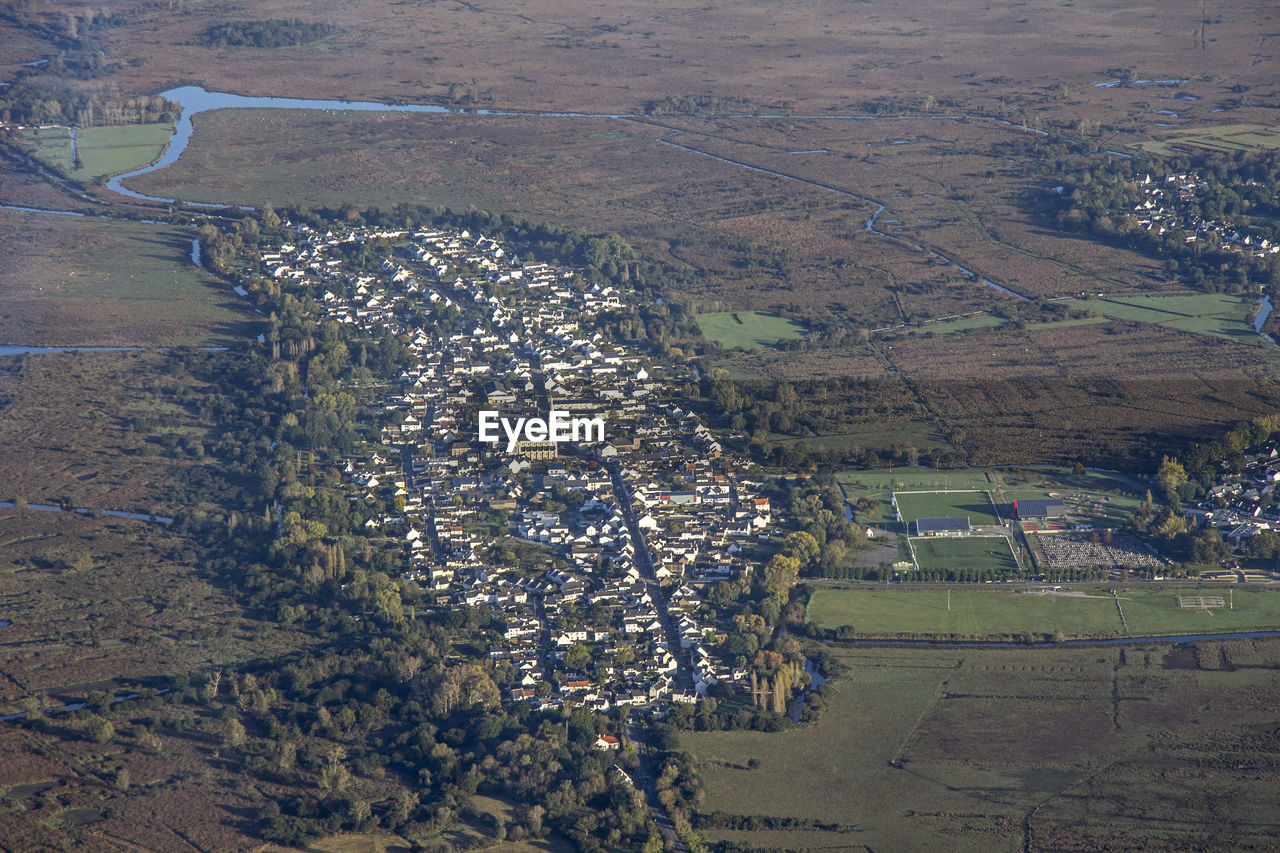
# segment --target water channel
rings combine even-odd
[[[36,511],[73,512],[85,515],[91,515],[97,513],[108,516],[158,523],[167,525],[173,523],[174,519],[170,517],[149,514],[106,509],[98,510],[82,507],[75,507],[69,508],[55,505],[35,504],[27,504],[24,509]],[[11,501],[0,501],[0,508],[15,508],[15,503]]]

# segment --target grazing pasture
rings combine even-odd
[[[18,132],[15,137],[19,145],[41,160],[74,180],[87,181],[128,171],[151,163],[160,156],[172,133],[172,125],[164,123],[77,128],[74,144],[68,127],[33,128]]]
[[[718,342],[727,348],[741,347],[748,350],[763,347],[773,347],[780,341],[803,339],[805,332],[803,327],[788,319],[758,312],[743,312],[710,313],[698,315],[698,322],[705,337]]]
[[[1014,590],[966,587],[951,590],[818,588],[809,602],[808,617],[816,627],[835,629],[845,625],[852,626],[855,635],[959,636],[990,637],[1030,635],[1038,639],[1056,634],[1068,637],[1107,635],[1150,636],[1267,630],[1280,630],[1280,589],[1259,588],[1228,591],[1216,586],[1210,589],[1127,587],[1110,587],[1062,590]],[[1220,594],[1231,606],[1218,609],[1178,608],[1177,595]]]
[[[1280,772],[1280,749],[1271,697],[1280,689],[1280,641],[1242,641],[1186,647],[1154,642],[1118,648],[968,649],[858,648],[832,650],[848,671],[828,686],[825,714],[815,724],[778,734],[747,732],[682,733],[680,747],[695,756],[706,790],[704,834],[711,840],[731,840],[765,849],[808,847],[828,849],[1007,851],[1050,849],[1133,849],[1139,839],[1150,849],[1190,849],[1265,846],[1280,828],[1269,775]],[[792,818],[797,828],[740,830],[717,829],[715,816]],[[1251,668],[1224,669],[1220,660],[1252,664]],[[805,827],[818,823],[838,827],[820,832]]]
[[[257,333],[261,319],[223,282],[197,267],[191,259],[192,231],[169,226],[0,210],[0,299],[0,343],[8,345],[48,346],[123,345],[128,346],[219,345],[248,339]]]
[[[1229,152],[1280,149],[1280,129],[1272,125],[1250,124],[1246,123],[1209,127],[1196,127],[1160,134],[1158,138],[1140,144],[1145,151],[1168,156],[1195,149]]]

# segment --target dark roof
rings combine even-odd
[[[1024,499],[1014,501],[1013,506],[1015,513],[1019,519],[1035,518],[1058,517],[1065,515],[1065,505],[1063,499]]]
[[[969,517],[924,518],[918,518],[915,522],[917,533],[952,531],[966,531],[970,529]]]

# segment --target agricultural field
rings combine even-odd
[[[1161,134],[1159,138],[1142,143],[1140,147],[1145,151],[1162,155],[1171,155],[1191,149],[1203,149],[1228,152],[1280,149],[1280,130],[1272,125],[1248,124],[1233,124],[1214,127],[1198,127]]]
[[[1120,296],[1082,300],[1073,304],[1107,318],[1157,324],[1173,329],[1215,336],[1253,346],[1269,345],[1254,329],[1250,321],[1258,306],[1256,301],[1223,294]]]
[[[1114,598],[1109,588],[1029,591],[959,587],[951,591],[908,589],[878,590],[822,587],[815,591],[808,607],[808,619],[818,627],[834,629],[850,624],[856,635],[933,635],[985,637],[1029,635],[1035,637],[1109,635],[1151,636],[1280,629],[1280,591],[1266,589],[1231,591],[1218,587],[1205,590],[1137,587],[1118,589]],[[1234,608],[1209,611],[1177,607],[1176,595],[1221,594]],[[1124,613],[1127,632],[1119,616]]]
[[[74,180],[87,181],[125,172],[148,164],[159,158],[172,133],[172,125],[158,123],[154,124],[81,128],[77,130],[74,145],[68,127],[31,128],[15,135],[18,145]]]
[[[760,848],[993,851],[1111,849],[1240,849],[1266,845],[1280,828],[1269,777],[1280,770],[1271,697],[1280,686],[1280,646],[1275,639],[1183,646],[1156,643],[1118,648],[972,649],[834,649],[847,672],[831,684],[825,713],[816,724],[779,734],[744,732],[683,733],[680,747],[695,757],[707,791],[702,813],[798,819],[798,829],[743,831],[706,827],[701,832],[711,840],[733,840]],[[837,831],[805,829],[806,821],[838,825]],[[1223,669],[1219,658],[1252,668]]]
[[[764,347],[774,347],[778,341],[803,339],[805,332],[803,327],[788,319],[757,312],[727,312],[698,314],[698,323],[706,339],[717,341],[727,348],[740,347],[747,350]]]
[[[1010,574],[1020,572],[1020,567],[1011,547],[1009,539],[1005,537],[966,537],[915,537],[910,540],[911,549],[919,568],[925,570],[993,570],[1000,574]]]
[[[1001,519],[989,493],[985,491],[957,491],[894,491],[894,497],[902,520],[908,524],[920,518],[968,517],[973,527],[1001,525]]]
[[[36,346],[104,346],[221,345],[253,337],[261,321],[228,285],[196,267],[190,258],[193,233],[174,227],[80,217],[0,210],[0,279],[0,344]]]

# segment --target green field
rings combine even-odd
[[[1266,341],[1255,332],[1249,320],[1256,305],[1239,297],[1220,294],[1178,294],[1180,295],[1120,296],[1084,300],[1074,304],[1108,318],[1155,324],[1175,329],[1218,337],[1249,345],[1262,345]]]
[[[808,618],[815,626],[834,629],[849,624],[856,634],[879,635],[890,634],[968,636],[1052,635],[1077,636],[1125,633],[1115,601],[1106,589],[1030,593],[1012,590],[963,587],[952,590],[884,590],[825,588],[816,589],[809,603]],[[1142,636],[1280,629],[1280,590],[1237,590],[1231,593],[1221,588],[1199,592],[1231,598],[1234,609],[1206,611],[1177,608],[1175,590],[1127,589],[1118,591],[1119,603],[1124,612],[1129,635]],[[1182,594],[1196,594],[1188,588]]]
[[[1159,139],[1146,142],[1141,145],[1144,150],[1167,156],[1177,153],[1175,149],[1192,147],[1220,151],[1236,151],[1280,149],[1280,129],[1270,126],[1254,124],[1233,124],[1212,128],[1199,128],[1166,135]]]
[[[910,334],[943,334],[966,331],[974,329],[993,328],[1005,325],[1008,321],[1002,318],[986,314],[925,324],[909,330]]]
[[[919,518],[968,517],[972,526],[999,525],[1000,521],[990,496],[986,491],[974,490],[929,492],[895,491],[894,495],[903,521],[909,523]]]
[[[752,311],[699,314],[697,320],[704,336],[709,340],[717,341],[727,348],[741,347],[747,349],[774,346],[780,340],[802,339],[806,334],[804,327],[790,320],[773,315]]]
[[[77,131],[75,150],[81,160],[78,165],[74,162],[70,130],[64,127],[29,129],[16,134],[17,142],[39,159],[76,180],[87,181],[120,173],[144,166],[159,158],[173,131],[170,124],[156,124],[82,128]]]
[[[815,591],[809,604],[808,617],[813,624],[827,629],[850,625],[856,634],[879,635],[905,634],[980,637],[1031,634],[1037,637],[1060,632],[1064,635],[1122,634],[1118,610],[1111,596],[1099,590],[1083,595],[1036,595],[1010,590],[962,588],[952,590],[878,590],[822,588]]]
[[[761,849],[1006,851],[1135,849],[1134,839],[1148,839],[1147,850],[1240,849],[1271,843],[1275,829],[1274,783],[1267,775],[1279,770],[1273,703],[1261,699],[1280,691],[1280,642],[1240,641],[1197,649],[1201,662],[1225,657],[1258,667],[1231,671],[1190,668],[1168,644],[1108,648],[980,649],[837,649],[833,655],[848,670],[829,685],[825,713],[816,724],[776,734],[741,731],[681,733],[680,747],[694,756],[707,793],[703,813],[791,818],[801,825],[778,830],[703,829],[711,841],[730,840]],[[824,831],[804,827],[805,821],[839,825]],[[1250,758],[1241,760],[1242,736]],[[1257,742],[1250,731],[1267,732]]]
[[[1020,568],[1010,548],[1009,540],[1004,537],[918,537],[910,539],[920,570],[937,569],[942,570],[991,569],[1003,573],[1018,572]]]

